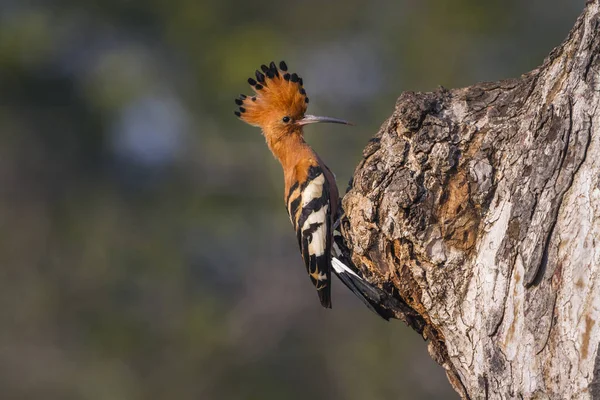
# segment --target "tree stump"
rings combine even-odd
[[[553,51],[540,67],[516,79],[477,84],[466,88],[423,93],[405,92],[398,99],[393,113],[366,147],[343,201],[345,216],[342,226],[352,259],[366,278],[393,297],[391,312],[429,340],[429,353],[445,369],[452,385],[463,398],[600,398],[600,45],[600,0],[589,1],[565,42]]]

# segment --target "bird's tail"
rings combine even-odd
[[[391,310],[401,308],[397,299],[369,282],[362,277],[360,272],[354,265],[351,259],[347,256],[349,250],[341,233],[341,225],[345,215],[339,215],[333,227],[332,255],[333,255],[331,264],[333,271],[344,284],[372,311],[384,319],[396,318],[396,313]],[[342,209],[341,204],[338,204],[338,211]]]
[[[393,316],[392,312],[382,307],[382,304],[387,296],[382,290],[372,285],[335,257],[332,257],[332,263],[333,271],[344,284],[371,310],[386,320]]]

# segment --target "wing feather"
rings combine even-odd
[[[318,293],[322,305],[327,308],[331,308],[331,208],[327,181],[323,172],[319,167],[313,166],[305,182],[299,186],[299,190],[291,190],[287,201],[289,215],[296,231],[299,247],[309,276]]]

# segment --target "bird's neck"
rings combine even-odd
[[[270,135],[266,134],[267,139],[267,143],[274,156],[278,159],[285,171],[294,168],[302,159],[314,156],[314,152],[304,140],[302,131],[300,129],[280,135]]]

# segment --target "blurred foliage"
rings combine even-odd
[[[566,36],[584,1],[486,1],[291,1],[175,0],[39,1],[0,0],[0,324],[0,385],[3,399],[397,399],[455,398],[440,368],[427,357],[425,342],[399,322],[385,323],[373,315],[336,282],[333,311],[321,309],[303,268],[281,199],[283,184],[280,171],[258,132],[233,118],[233,97],[249,89],[244,81],[261,63],[283,59],[304,77],[313,113],[354,119],[359,128],[311,127],[306,137],[336,172],[342,191],[361,155],[361,149],[391,111],[396,97],[404,90],[432,90],[438,85],[450,87],[516,76],[539,65],[546,54]]]

